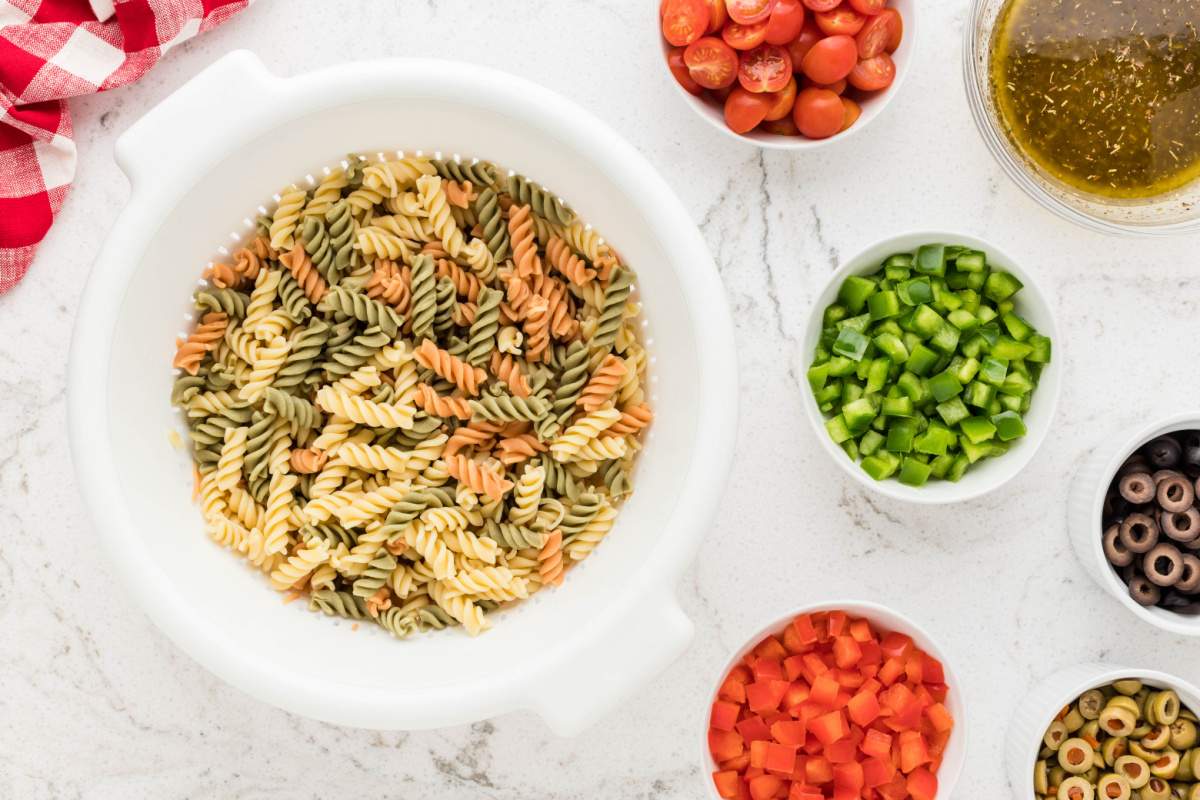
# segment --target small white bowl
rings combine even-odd
[[[1097,583],[1140,619],[1161,629],[1177,635],[1200,636],[1200,615],[1188,616],[1158,607],[1144,607],[1130,597],[1127,586],[1104,555],[1102,539],[1102,508],[1109,485],[1124,461],[1143,444],[1160,435],[1182,430],[1200,429],[1200,411],[1189,411],[1143,425],[1115,436],[1108,436],[1089,453],[1072,480],[1068,498],[1068,523],[1069,537],[1077,556],[1087,572]]]
[[[847,276],[873,274],[888,255],[914,251],[919,245],[939,242],[966,246],[986,252],[989,264],[1012,273],[1024,284],[1015,304],[1019,314],[1052,340],[1053,360],[1043,370],[1029,410],[1024,416],[1027,432],[1004,456],[983,459],[973,465],[958,483],[933,479],[922,487],[907,486],[892,478],[876,482],[830,438],[825,428],[825,418],[806,383],[802,387],[804,409],[822,447],[844,471],[869,489],[892,498],[920,504],[943,504],[974,499],[998,488],[1016,476],[1029,462],[1045,438],[1055,414],[1060,394],[1063,348],[1051,304],[1029,271],[997,245],[973,236],[943,231],[926,231],[903,234],[880,241],[846,262],[832,275],[813,306],[798,357],[801,373],[809,367],[820,335],[825,308],[835,300],[840,286]]]
[[[654,10],[652,29],[662,52],[662,73],[697,115],[726,135],[738,141],[767,149],[798,151],[814,150],[834,142],[842,142],[871,123],[883,110],[898,91],[914,60],[918,32],[917,15],[917,0],[890,0],[889,6],[900,12],[904,23],[903,37],[899,48],[891,55],[896,65],[896,76],[891,86],[864,99],[857,92],[855,98],[862,110],[861,116],[849,129],[826,139],[810,139],[800,136],[788,136],[770,133],[757,129],[746,134],[735,133],[725,123],[722,106],[716,102],[696,97],[681,87],[671,73],[666,60],[672,46],[663,38],[658,14],[659,2],[652,0],[645,5]]]
[[[706,796],[714,800],[721,800],[712,782],[712,774],[717,768],[708,748],[707,735],[712,704],[724,679],[731,669],[767,635],[778,633],[799,614],[840,610],[852,616],[868,619],[877,632],[898,632],[910,636],[916,646],[941,662],[949,691],[946,700],[946,705],[954,720],[954,727],[937,774],[939,797],[950,797],[961,774],[966,754],[966,734],[968,727],[962,689],[945,654],[926,631],[910,618],[890,608],[873,602],[857,600],[834,600],[799,606],[782,614],[775,615],[747,638],[746,643],[725,662],[710,684],[712,688],[703,700],[698,725],[700,732],[700,779],[706,786]]]
[[[1010,723],[1006,738],[1005,755],[1012,795],[1015,800],[1036,800],[1033,784],[1033,773],[1046,729],[1059,711],[1086,691],[1123,679],[1137,679],[1150,686],[1174,689],[1184,705],[1195,711],[1200,710],[1200,690],[1188,682],[1169,674],[1151,670],[1127,668],[1105,664],[1085,663],[1066,668],[1045,679],[1018,704]]]

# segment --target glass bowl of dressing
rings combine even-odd
[[[986,144],[1011,178],[1044,206],[1070,221],[1104,232],[1142,236],[1200,232],[1200,0],[975,0],[965,26],[964,75],[972,113]]]

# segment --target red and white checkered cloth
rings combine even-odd
[[[66,98],[120,87],[141,78],[170,48],[227,20],[254,0],[0,0],[0,295],[15,285],[26,274],[37,246],[45,236],[65,198],[75,172],[76,152]]]

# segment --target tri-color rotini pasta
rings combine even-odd
[[[189,426],[200,506],[209,536],[265,572],[276,590],[307,596],[311,610],[376,624],[396,637],[459,625],[472,636],[490,626],[490,612],[557,584],[604,539],[632,488],[631,471],[653,415],[645,395],[647,357],[638,337],[639,305],[629,299],[635,275],[614,250],[558,197],[523,176],[501,171],[494,164],[412,156],[373,162],[353,155],[306,190],[293,185],[282,190],[274,213],[259,218],[257,235],[225,263],[208,264],[195,297],[197,326],[177,344],[173,398]]]

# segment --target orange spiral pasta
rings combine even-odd
[[[503,477],[480,463],[460,454],[446,460],[448,474],[478,494],[485,494],[494,500],[500,499],[514,486],[513,482]]]
[[[522,371],[517,360],[511,354],[502,354],[497,350],[493,350],[491,356],[489,367],[492,374],[507,384],[513,395],[524,398],[529,396],[531,391],[527,378]]]
[[[429,255],[437,259],[446,259],[450,256],[440,241],[432,241],[424,244],[418,253],[425,255]]]
[[[470,181],[465,181],[461,183],[449,180],[443,182],[443,188],[446,194],[448,202],[453,205],[463,209],[467,209],[476,196]]]
[[[234,254],[234,268],[246,283],[254,283],[265,262],[276,257],[276,252],[270,245],[268,237],[259,235],[248,246],[238,249]]]
[[[515,275],[509,275],[505,287],[507,304],[513,321],[524,319],[529,303],[535,295],[528,283]]]
[[[177,340],[177,351],[172,363],[174,367],[182,369],[192,375],[196,375],[206,353],[212,350],[222,338],[228,325],[228,316],[223,312],[211,312],[204,315],[200,323],[185,340]]]
[[[453,323],[462,327],[469,327],[475,320],[478,312],[478,308],[476,304],[468,302],[464,303],[459,302],[455,305],[451,312]]]
[[[312,302],[317,303],[322,300],[328,289],[327,284],[315,267],[302,245],[297,244],[288,252],[281,254],[279,260],[292,274],[306,295]]]
[[[575,312],[565,284],[549,276],[535,276],[534,283],[534,289],[539,296],[546,300],[549,308],[551,333],[558,339],[570,339],[578,332],[579,324],[575,317]]]
[[[551,236],[545,248],[546,257],[552,267],[565,276],[569,280],[577,285],[583,285],[588,283],[596,277],[596,271],[588,267],[585,261],[573,252],[567,244],[559,236]]]
[[[487,380],[486,371],[471,365],[440,348],[431,339],[425,339],[414,353],[416,360],[423,366],[432,370],[440,376],[452,382],[462,391],[473,397],[479,393],[480,385]]]
[[[519,463],[528,459],[539,453],[546,452],[548,448],[545,443],[532,434],[525,433],[515,436],[502,439],[497,443],[495,455],[503,463],[509,465]]]
[[[551,317],[548,304],[544,298],[537,297],[529,302],[524,320],[523,328],[527,338],[525,353],[527,361],[533,361],[544,360],[548,354],[548,348],[550,340],[550,329]]]
[[[626,373],[626,368],[623,358],[610,354],[604,358],[580,393],[577,403],[584,411],[591,413],[607,403],[619,386]]]
[[[454,284],[457,294],[467,302],[476,303],[481,285],[478,278],[472,273],[464,269],[454,262],[444,258],[438,258],[436,262],[436,273],[438,277],[449,277]]]
[[[217,288],[235,288],[241,283],[242,277],[235,267],[221,262],[211,262],[202,274],[203,278],[209,281]]]
[[[406,265],[398,265],[393,261],[377,258],[372,275],[365,287],[368,297],[390,305],[403,315],[407,315],[411,304],[411,269]]]
[[[307,449],[293,449],[290,454],[289,461],[292,471],[298,474],[312,474],[322,471],[328,459],[328,453],[314,448]]]
[[[561,584],[564,572],[564,567],[562,549],[562,530],[556,529],[548,534],[544,543],[538,554],[538,571],[542,584],[556,586]]]
[[[531,208],[527,205],[514,205],[509,214],[508,223],[509,234],[512,242],[513,261],[518,275],[523,278],[542,273],[542,263],[538,254]]]
[[[465,398],[441,396],[430,385],[423,383],[416,384],[412,402],[418,407],[433,415],[441,417],[448,417],[452,416],[465,420],[470,419],[473,413],[468,402]]]
[[[608,429],[613,434],[625,435],[635,433],[649,425],[653,418],[653,413],[649,405],[645,402],[622,409],[622,417]]]
[[[460,450],[466,447],[484,448],[490,446],[494,436],[494,431],[482,429],[484,424],[474,424],[457,428],[448,439],[443,452],[444,458],[450,458],[458,454]]]

